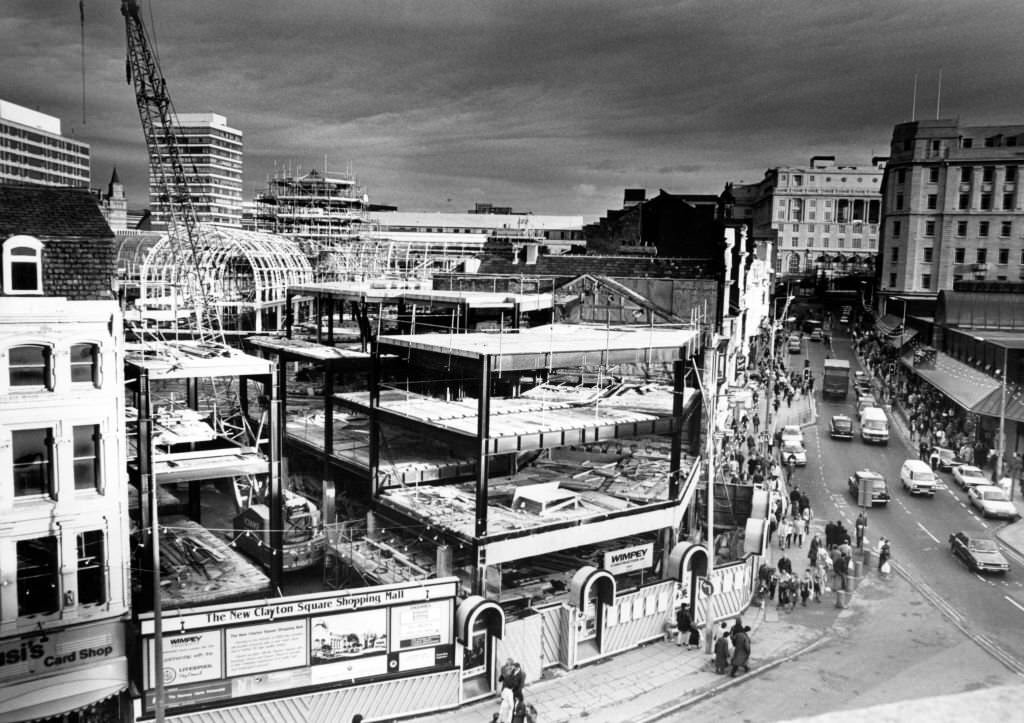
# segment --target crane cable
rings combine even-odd
[[[84,126],[87,122],[86,117],[86,78],[85,55],[85,23],[84,0],[79,0],[80,28],[80,49],[82,97],[82,121]]]

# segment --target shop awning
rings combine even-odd
[[[483,620],[488,634],[492,637],[502,638],[504,632],[505,618],[504,610],[496,602],[490,601],[478,595],[471,595],[458,604],[456,611],[456,638],[465,646],[470,645],[475,624],[479,620]]]
[[[918,335],[918,331],[913,329],[909,329],[904,332],[894,335],[890,335],[886,337],[886,343],[893,348],[899,349]]]
[[[969,411],[975,411],[977,406],[1001,386],[993,377],[980,371],[941,352],[936,352],[934,365],[914,367],[910,355],[903,358],[904,363],[922,378],[957,404]]]
[[[1003,391],[1000,384],[997,389],[992,392],[970,410],[980,415],[992,417],[998,419],[1001,415],[1001,410],[1003,398]],[[1024,400],[1008,388],[1005,398],[1005,419],[1024,423]]]
[[[892,335],[899,331],[903,324],[901,317],[891,314],[887,314],[876,320],[875,326],[878,331],[887,336]]]
[[[34,676],[19,684],[9,683],[0,690],[0,723],[9,723],[45,720],[57,716],[82,710],[120,693],[128,688],[127,659],[122,657],[55,676]]]
[[[614,604],[616,592],[616,582],[614,576],[607,571],[590,566],[584,566],[577,571],[570,582],[570,602],[581,611],[586,609],[589,597],[590,588],[596,586],[597,597],[599,602],[609,606]]]

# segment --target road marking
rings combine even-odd
[[[1010,597],[1004,594],[1004,598],[1013,605],[1023,612],[1024,612],[1024,607],[1018,603]]]
[[[918,521],[918,526],[935,542],[938,544],[941,544],[939,539],[936,537],[929,531]]]

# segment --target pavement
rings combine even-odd
[[[791,612],[777,610],[775,601],[767,601],[764,608],[751,607],[742,615],[743,623],[751,627],[752,650],[749,673],[733,678],[715,673],[711,655],[700,650],[687,650],[668,640],[651,643],[569,671],[557,667],[547,669],[542,680],[528,681],[524,689],[524,698],[537,708],[539,723],[567,723],[584,719],[593,723],[651,722],[664,719],[699,701],[737,686],[829,641],[837,618],[850,613],[858,598],[854,593],[848,608],[837,607],[835,593],[825,593],[820,603],[810,602],[806,608],[799,606]],[[496,695],[455,710],[407,719],[419,723],[482,723],[490,720],[500,705]],[[815,415],[813,396],[795,398],[792,407],[782,406],[775,418],[777,425],[812,423]],[[815,532],[823,536],[824,522],[812,522],[812,534],[806,537],[802,550],[791,550],[795,571],[803,570],[806,551]],[[874,585],[905,584],[895,578],[872,581],[872,573],[868,573],[861,584]],[[768,551],[768,562],[772,565],[779,550],[773,544]]]

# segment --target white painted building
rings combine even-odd
[[[124,438],[123,332],[119,309],[110,292],[113,269],[113,236],[89,190],[0,186],[0,567],[0,721],[62,717],[84,708],[98,720],[121,720],[128,679],[125,624],[130,608],[127,489]]]

